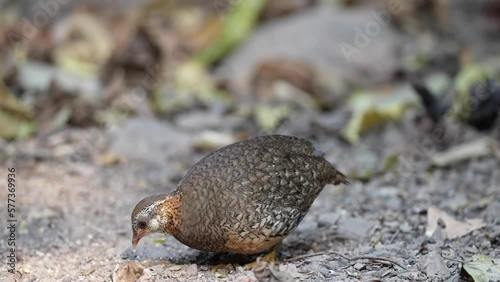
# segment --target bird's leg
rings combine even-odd
[[[246,270],[250,270],[256,265],[258,261],[262,261],[269,262],[269,263],[276,262],[276,253],[277,249],[280,244],[276,244],[269,252],[263,256],[259,258],[257,258],[257,260],[251,263],[249,263],[243,266],[243,269]]]

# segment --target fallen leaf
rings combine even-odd
[[[97,158],[97,163],[102,166],[109,166],[118,164],[120,162],[120,158],[116,155],[110,152],[108,152],[106,153],[100,154]]]
[[[20,139],[29,136],[34,131],[35,127],[32,115],[20,100],[11,94],[2,82],[0,82],[0,138],[5,139]]]
[[[190,96],[204,102],[223,100],[227,100],[231,97],[229,97],[217,89],[205,66],[196,61],[189,61],[178,67],[175,73],[174,84],[176,87],[178,92],[185,94],[182,96]]]
[[[207,48],[202,51],[196,56],[196,60],[205,66],[207,66],[221,59],[226,54],[242,42],[253,29],[257,21],[261,11],[265,5],[266,1],[262,0],[240,0],[234,1],[224,17],[219,37]]]
[[[349,121],[342,131],[342,135],[349,143],[356,143],[363,132],[375,126],[380,125],[386,122],[400,119],[407,109],[417,104],[417,98],[412,94],[412,90],[406,85],[398,88],[393,92],[388,95],[378,92],[360,92],[351,94],[348,103],[353,113]]]
[[[314,94],[316,91],[316,71],[311,65],[301,61],[285,58],[277,58],[273,57],[262,60],[255,69],[253,76],[253,83],[258,95],[262,93],[257,92],[261,88],[269,88],[274,81],[278,81],[280,80],[285,81],[299,89],[307,93]]]
[[[193,146],[195,150],[202,151],[213,151],[236,142],[237,140],[231,134],[227,133],[212,131],[205,131],[201,132],[194,142]]]
[[[81,74],[95,74],[101,65],[105,63],[111,57],[114,47],[113,36],[102,21],[98,18],[91,14],[85,13],[76,13],[70,18],[69,23],[66,27],[67,29],[64,35],[64,39],[62,43],[55,51],[55,60],[58,66],[71,71]]]
[[[462,161],[494,154],[496,150],[497,145],[494,139],[488,138],[482,138],[463,144],[456,146],[451,148],[446,151],[437,153],[432,155],[431,158],[432,163],[436,166],[441,167],[447,166]]]
[[[257,124],[262,131],[267,132],[271,131],[277,128],[280,123],[286,118],[290,116],[291,110],[288,105],[283,105],[273,106],[265,104],[259,104],[255,109],[254,117]]]
[[[457,93],[454,98],[451,108],[448,114],[452,119],[461,120],[466,120],[469,116],[471,111],[472,103],[470,99],[469,91],[473,86],[484,82],[491,72],[487,67],[480,65],[476,65],[472,64],[464,67],[457,75],[455,79],[455,89]]]
[[[463,265],[463,269],[470,275],[474,282],[483,282],[496,281],[500,281],[500,259],[492,259],[486,256],[479,257],[475,256],[473,261],[467,263]]]
[[[487,225],[480,219],[468,219],[464,222],[457,221],[452,217],[442,210],[441,210],[436,207],[431,207],[427,209],[428,222],[426,232],[426,237],[431,237],[433,233],[434,233],[438,226],[438,222],[440,219],[444,222],[445,226],[443,231],[448,239],[454,239],[459,238],[475,230],[477,230]]]
[[[117,282],[134,282],[141,277],[144,271],[143,267],[139,264],[139,263],[130,261],[125,263],[117,265],[114,270],[112,276],[112,281]]]

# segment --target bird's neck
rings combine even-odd
[[[160,214],[162,218],[163,228],[165,232],[171,235],[175,235],[177,232],[181,222],[180,214],[181,196],[180,192],[173,194],[167,195],[166,199],[164,200],[157,206],[158,212],[157,214]]]

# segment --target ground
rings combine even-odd
[[[22,149],[0,170],[6,175],[7,166],[16,168],[17,185],[16,200],[18,225],[17,236],[18,273],[15,278],[6,274],[6,264],[2,265],[2,279],[21,281],[110,281],[115,269],[122,270],[128,262],[137,262],[145,271],[139,281],[255,281],[395,281],[423,281],[448,279],[459,282],[462,265],[476,254],[498,257],[500,229],[497,216],[500,212],[498,185],[500,181],[499,159],[493,155],[464,161],[449,167],[438,168],[430,165],[429,157],[436,152],[484,135],[466,126],[445,124],[446,134],[433,145],[426,141],[433,133],[416,119],[408,119],[368,132],[360,143],[354,146],[341,141],[337,135],[310,131],[302,135],[321,145],[329,160],[350,177],[351,184],[347,186],[327,186],[316,200],[310,211],[294,233],[285,240],[278,250],[278,261],[273,265],[262,263],[248,271],[230,264],[215,276],[210,273],[209,265],[253,259],[230,256],[215,257],[183,246],[173,238],[159,235],[144,238],[135,251],[131,246],[130,213],[137,202],[145,196],[172,191],[183,173],[206,153],[190,149],[199,132],[150,118],[134,118],[112,132],[105,132],[95,129],[67,129],[34,145],[32,141],[21,144]],[[430,207],[442,209],[461,222],[470,217],[482,220],[486,225],[454,240],[445,239],[442,223],[430,238],[425,236]],[[43,148],[54,151],[62,150],[69,144],[80,149],[85,142],[93,144],[78,162],[35,153]],[[277,132],[297,135],[300,129],[292,120],[281,127]],[[153,144],[141,158],[134,155],[142,141]],[[321,127],[321,122],[330,116],[315,115],[305,118],[312,124]],[[120,155],[121,162],[98,161],[106,154]],[[391,166],[387,165],[388,155],[399,153],[399,160]],[[127,148],[117,142],[124,136],[129,136]],[[169,138],[165,138],[172,130],[183,132]],[[2,241],[9,234],[3,229]],[[246,127],[244,121],[234,127]],[[1,241],[3,253],[7,242]],[[148,133],[149,128],[162,130]],[[303,254],[318,255],[301,258]],[[495,131],[486,134],[494,138]]]
[[[0,147],[0,253],[17,255],[14,276],[5,258],[0,265],[0,281],[294,281],[474,281],[468,275],[472,263],[497,263],[500,251],[500,121],[482,132],[455,119],[478,117],[476,128],[494,120],[500,106],[499,76],[500,8],[496,1],[271,1],[262,10],[242,9],[254,1],[127,1],[135,6],[109,9],[107,1],[46,1],[0,1]],[[169,236],[155,235],[143,238],[134,251],[130,216],[135,205],[144,197],[172,191],[185,172],[208,153],[231,143],[263,134],[285,134],[307,138],[321,147],[327,159],[349,178],[350,185],[326,186],[300,225],[278,248],[277,262],[267,263],[255,256],[217,255],[190,249]],[[15,212],[8,212],[8,168],[15,169]],[[425,85],[439,99],[423,106],[414,85]],[[500,271],[490,267],[491,281],[500,281]],[[2,227],[15,217],[16,233]],[[258,259],[258,263],[250,270],[239,265]],[[45,14],[46,21],[34,31],[29,23],[38,23]],[[210,267],[219,264],[225,265],[213,274]],[[10,237],[15,238],[16,249],[11,252]],[[442,119],[433,123],[429,113]],[[401,11],[392,9],[405,2]]]

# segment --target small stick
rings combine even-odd
[[[397,266],[405,270],[407,270],[407,268],[400,263],[394,260],[388,258],[384,258],[371,256],[364,256],[348,257],[341,253],[334,251],[330,251],[328,252],[322,252],[311,254],[303,255],[292,258],[285,260],[285,262],[288,262],[297,260],[316,256],[333,254],[338,256],[346,260],[350,261],[366,259],[366,260],[381,261],[385,261]]]
[[[454,259],[441,254],[441,257],[444,259],[460,263],[465,264],[466,262],[462,260],[458,259]]]
[[[389,244],[392,244],[393,242],[400,233],[400,232],[399,228],[391,238],[389,242]]]

